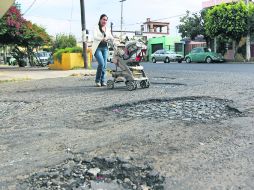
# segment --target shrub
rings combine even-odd
[[[72,48],[77,46],[77,41],[75,37],[76,36],[70,35],[58,34],[56,37],[56,38],[53,44],[53,51],[58,50],[56,49]]]
[[[55,52],[53,56],[54,56],[54,59],[57,59],[61,64],[62,58],[62,54],[65,53],[83,53],[83,49],[80,47],[72,47],[74,48],[70,48],[60,49]]]

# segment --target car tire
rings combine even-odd
[[[170,59],[167,57],[166,56],[165,63],[170,63]]]
[[[211,57],[207,57],[205,61],[205,62],[209,64],[213,62],[211,61],[213,61]]]
[[[182,63],[182,60],[178,60],[178,63]]]
[[[190,57],[187,57],[186,60],[187,63],[191,63],[191,61]]]
[[[152,61],[154,63],[156,63],[156,60],[153,56]]]

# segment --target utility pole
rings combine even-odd
[[[83,48],[84,64],[84,68],[87,69],[88,69],[88,64],[87,49],[86,31],[86,27],[85,12],[85,0],[80,0],[81,13],[81,17],[82,31],[82,36]]]
[[[250,42],[250,22],[248,17],[248,31],[246,41],[246,60],[249,61],[250,61],[251,58],[250,45],[251,47]],[[249,0],[246,0],[247,7],[248,9],[248,13],[249,11]]]
[[[111,29],[111,33],[113,36],[113,25],[114,25],[111,21],[110,25]]]
[[[123,24],[123,2],[127,1],[125,0],[120,0],[121,6],[121,32],[120,39],[122,42],[122,38]]]

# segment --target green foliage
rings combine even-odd
[[[11,7],[5,15],[5,16],[0,19],[0,41],[2,45],[13,45],[14,49],[13,48],[13,53],[16,57],[18,64],[21,66],[25,65],[24,58],[28,58],[31,66],[35,66],[34,60],[35,56],[33,52],[35,48],[46,45],[49,45],[51,42],[50,36],[49,36],[44,28],[24,19],[20,11],[20,6],[18,9],[15,5]],[[20,51],[18,47],[22,47],[27,50],[24,52]]]
[[[42,27],[37,25],[38,24],[31,23],[30,21],[26,21],[25,24],[22,37],[21,40],[21,45],[27,47],[34,48],[45,45],[49,45],[51,42],[50,36],[47,33],[45,29],[45,28]]]
[[[55,42],[54,40],[53,48],[54,50],[68,48],[72,48],[77,46],[77,41],[75,37],[76,36],[70,35],[58,34],[56,37]]]
[[[74,47],[70,48],[60,49],[55,52],[53,56],[54,56],[54,59],[57,59],[61,64],[62,58],[62,54],[65,53],[82,53],[83,51],[84,50],[80,47]]]
[[[12,44],[17,45],[24,47],[31,46],[31,48],[33,48],[47,44],[50,42],[50,38],[45,29],[24,19],[20,12],[20,11],[17,7],[13,6],[12,6],[3,18],[0,19],[0,40],[2,44],[8,45]]]
[[[250,3],[248,9],[249,7],[249,26],[250,32],[252,32],[253,34],[254,30],[254,3]]]
[[[182,38],[189,38],[192,40],[193,40],[199,35],[203,35],[205,38],[206,36],[204,25],[204,21],[205,13],[207,11],[202,11],[199,13],[195,13],[191,14],[190,11],[187,11],[185,16],[180,19],[180,25],[177,27],[179,31],[179,33],[181,33]]]
[[[14,44],[20,42],[20,38],[22,33],[24,24],[26,21],[21,14],[19,9],[18,9],[14,6],[12,6],[4,16],[0,20],[0,40],[1,44]]]
[[[209,10],[208,11],[205,17],[205,24],[206,34],[212,37],[222,36],[225,37],[232,39],[236,41],[239,41],[242,37],[247,35],[248,27],[248,21],[250,13],[249,13],[247,5],[243,2],[241,1],[237,3],[227,4],[223,3],[223,4],[216,6]]]

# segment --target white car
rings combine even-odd
[[[152,59],[152,62],[155,63],[158,61],[164,61],[164,63],[170,63],[170,61],[175,61],[179,63],[182,63],[183,59],[184,61],[184,56],[180,54],[178,54],[172,51],[161,49],[163,50],[158,50],[154,53],[151,55]]]

